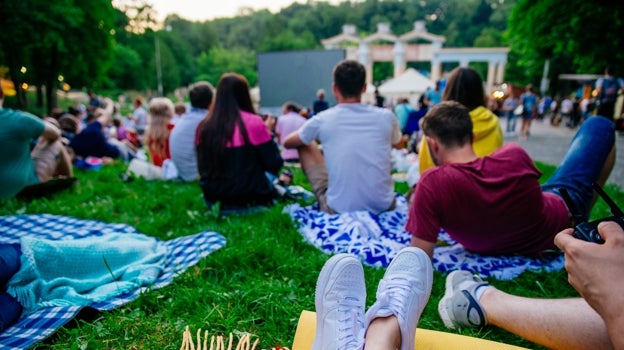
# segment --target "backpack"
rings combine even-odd
[[[600,101],[601,104],[610,103],[615,103],[617,96],[618,91],[620,87],[617,79],[612,77],[610,78],[605,78],[602,82]]]

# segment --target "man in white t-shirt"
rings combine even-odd
[[[298,148],[301,165],[313,188],[321,210],[331,213],[339,213],[363,210],[379,213],[394,208],[394,186],[391,176],[391,161],[390,154],[392,146],[401,144],[401,132],[396,118],[391,111],[361,103],[361,96],[366,87],[365,80],[366,73],[363,65],[354,60],[345,60],[337,63],[333,73],[333,92],[338,102],[336,106],[322,112],[306,122],[299,130],[289,134],[284,143],[285,148]],[[319,140],[322,145],[322,153],[314,140]]]

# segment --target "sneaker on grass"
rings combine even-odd
[[[458,327],[482,327],[487,325],[487,321],[485,312],[478,301],[484,289],[490,287],[488,283],[484,281],[479,277],[467,271],[457,270],[452,272],[447,276],[445,293],[438,305],[439,315],[447,328],[455,329]]]
[[[421,314],[429,298],[432,286],[433,275],[431,261],[428,255],[421,249],[414,247],[409,247],[401,250],[391,262],[378,286],[375,302],[366,313],[367,325],[371,323],[375,318],[393,316],[397,318],[401,333],[401,345],[400,350],[413,350],[417,325]]]
[[[347,254],[337,254],[328,260],[323,267],[318,277],[315,294],[316,316],[316,332],[312,350],[359,350],[363,348],[365,331],[364,318],[364,311],[366,299],[366,292],[364,274],[361,263],[355,256]]]

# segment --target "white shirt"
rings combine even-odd
[[[328,173],[327,205],[339,213],[363,210],[378,213],[389,209],[394,199],[394,185],[391,175],[391,148],[401,140],[401,132],[396,118],[390,110],[358,103],[353,104],[341,104],[320,113],[305,123],[299,130],[300,139],[306,145],[318,138],[322,145]]]

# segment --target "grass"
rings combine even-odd
[[[304,242],[288,216],[282,213],[283,203],[278,204],[267,212],[245,216],[221,218],[215,216],[203,203],[200,189],[197,184],[183,184],[137,180],[129,183],[122,182],[119,175],[126,168],[117,162],[97,172],[76,171],[79,182],[72,191],[58,194],[52,198],[26,202],[14,200],[0,201],[0,215],[47,213],[133,225],[141,232],[166,240],[207,230],[217,231],[226,237],[227,243],[224,248],[208,256],[164,288],[147,293],[135,301],[117,309],[103,313],[90,322],[80,321],[75,326],[63,328],[49,340],[35,347],[42,349],[179,349],[183,331],[187,324],[193,333],[197,328],[207,329],[212,333],[249,332],[260,337],[262,350],[276,346],[291,347],[299,314],[303,310],[314,310],[314,291],[317,275],[328,256]],[[525,273],[513,281],[490,281],[495,286],[515,294],[533,297],[565,297],[579,295],[568,285],[565,271],[551,273]],[[444,292],[444,278],[436,272],[431,298],[419,323],[419,327],[446,331],[437,314],[437,304]],[[533,348],[534,344],[494,327],[481,330],[461,330],[462,334]],[[373,303],[377,284],[385,271],[366,267],[365,272],[369,306]],[[624,203],[624,195],[616,186],[608,186],[607,190],[617,203]],[[593,217],[606,216],[610,212],[600,200]],[[547,178],[554,168],[543,164],[537,164]],[[295,171],[296,182],[308,186],[300,172]],[[406,192],[406,185],[397,185],[397,191]]]

